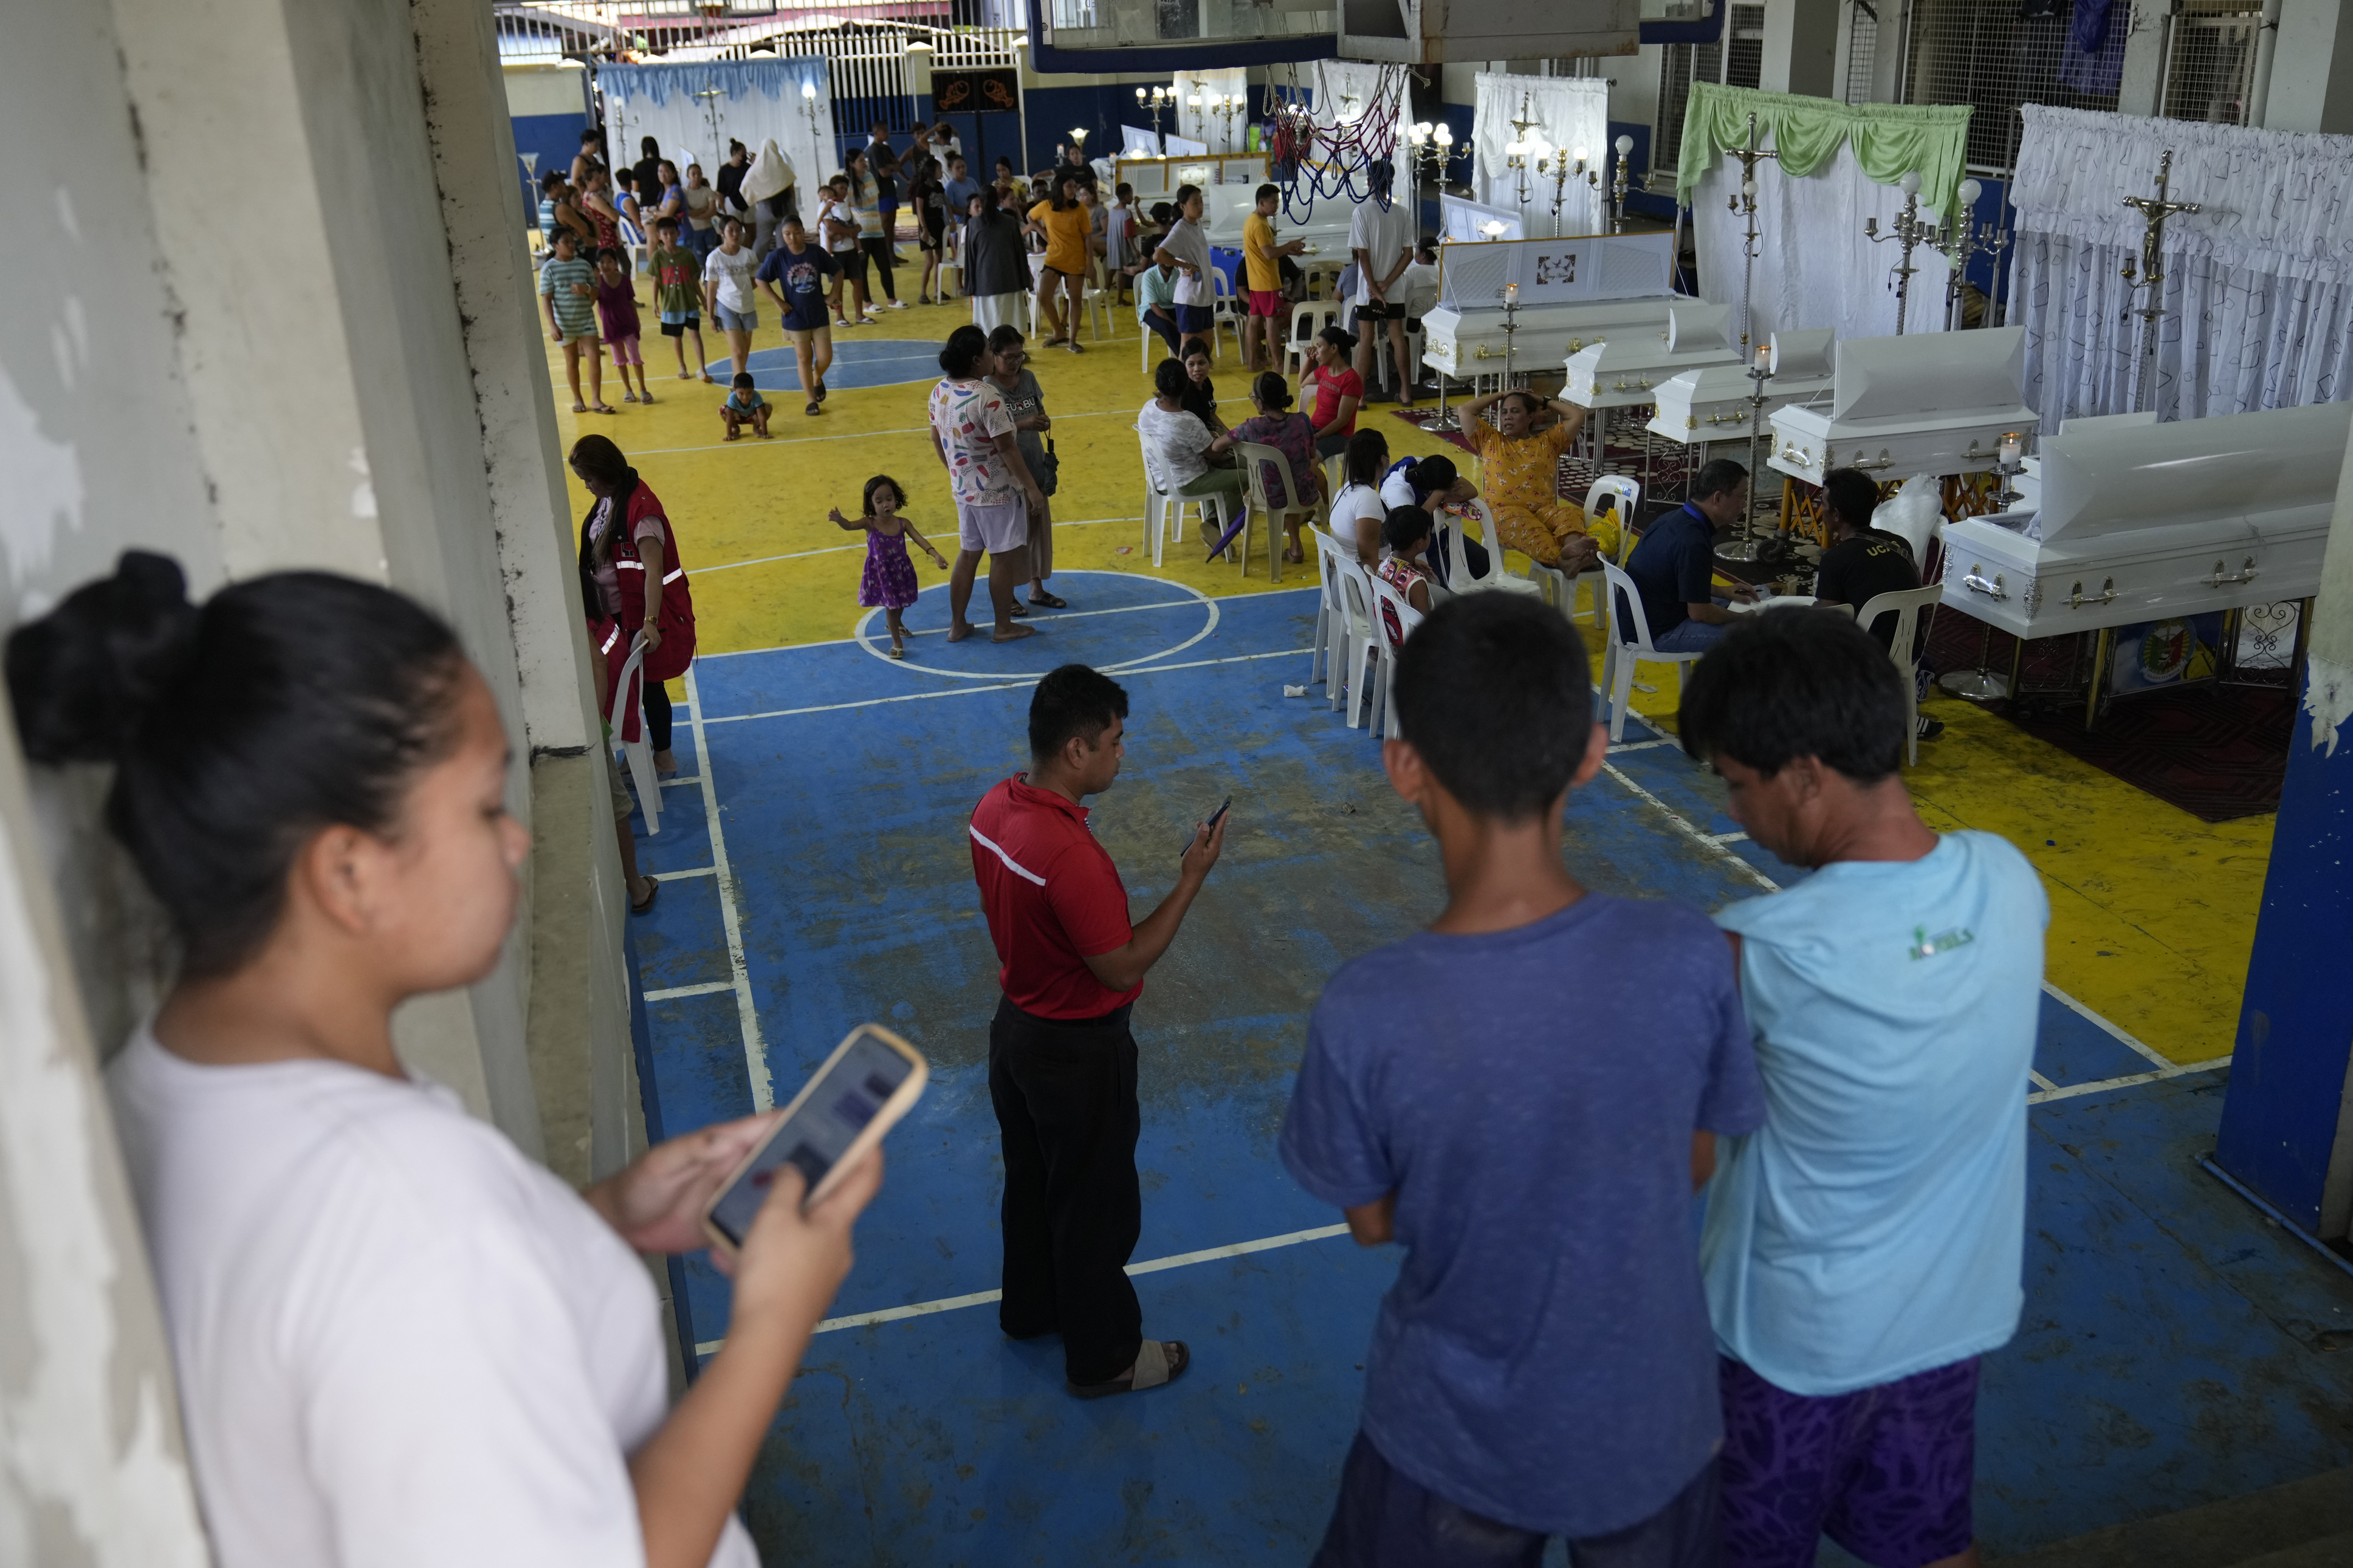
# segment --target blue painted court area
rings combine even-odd
[[[940,342],[881,338],[868,335],[882,328],[832,329],[833,362],[824,376],[828,390],[867,388],[939,379]],[[745,363],[757,388],[766,393],[802,391],[795,351],[789,345],[754,350]],[[704,366],[724,387],[733,374],[732,360],[723,354]]]
[[[1043,635],[1017,644],[945,643],[944,586],[911,608],[908,661],[882,658],[872,637],[700,661],[677,737],[685,778],[665,789],[662,830],[640,852],[666,883],[655,912],[634,923],[646,999],[649,1120],[672,1132],[787,1097],[852,1024],[885,1019],[931,1057],[934,1086],[890,1142],[887,1184],[860,1228],[858,1263],[764,1451],[745,1509],[767,1560],[892,1563],[1300,1563],[1326,1519],[1360,1393],[1362,1352],[1396,1253],[1356,1248],[1282,1170],[1273,1147],[1314,998],[1336,965],[1426,921],[1441,899],[1435,847],[1378,773],[1378,743],[1333,712],[1321,685],[1304,700],[1281,692],[1308,678],[1313,590],[1214,601],[1149,576],[1058,574],[1071,611],[1037,617]],[[1979,1531],[1998,1552],[2353,1462],[2353,1358],[2316,1353],[2317,1333],[2353,1323],[2353,1280],[2262,1221],[2192,1163],[2212,1139],[2221,1073],[2134,1083],[2155,1064],[2054,995],[2044,1003],[2033,1125],[2027,1319],[2019,1342],[1988,1362],[1979,1446]],[[1141,910],[1166,890],[1190,824],[1232,795],[1227,853],[1138,1005],[1145,1215],[1136,1258],[1147,1332],[1192,1343],[1196,1367],[1170,1389],[1087,1404],[1063,1394],[1058,1345],[1005,1342],[995,1329],[999,1170],[984,1064],[996,966],[973,889],[964,819],[985,789],[1022,764],[1029,682],[1071,658],[1115,668],[1132,700],[1126,770],[1093,818]],[[1590,887],[1715,907],[1799,875],[1733,836],[1717,782],[1658,733],[1631,727],[1606,773],[1570,802],[1567,856]],[[707,1349],[726,1331],[726,1284],[699,1258],[675,1269],[690,1339]]]

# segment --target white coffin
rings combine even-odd
[[[2024,328],[2010,328],[1841,341],[1836,344],[1831,395],[1774,413],[1771,468],[1817,485],[1831,469],[1851,467],[1871,473],[1883,483],[1921,475],[1981,472],[1996,466],[2001,436],[2031,434],[2039,417],[2021,402]]]
[[[1652,433],[1686,446],[1747,436],[1755,385],[1745,365],[1736,361],[1682,374],[1660,384],[1655,395],[1656,411],[1645,428]],[[1832,391],[1831,333],[1831,329],[1774,333],[1768,347],[1775,374],[1766,382],[1763,416],[1768,422],[1773,412]]]
[[[2316,592],[2337,484],[2353,420],[2353,405],[2334,404],[2130,428],[2072,429],[2046,439],[2041,460],[2041,508],[1964,520],[1945,529],[1944,604],[2020,637],[2051,636],[2307,596]]]
[[[1651,338],[1628,332],[1567,355],[1563,396],[1567,402],[1591,409],[1641,405],[1654,403],[1656,387],[1680,373],[1711,365],[1737,364],[1741,355],[1731,327],[1732,307],[1695,301],[1671,306],[1667,326]]]
[[[1697,302],[1688,296],[1663,294],[1581,303],[1525,306],[1518,310],[1511,353],[1515,371],[1535,371],[1594,344],[1626,336],[1652,341],[1665,329],[1672,307]],[[1502,308],[1466,310],[1443,304],[1424,315],[1424,362],[1458,379],[1502,374],[1505,352]]]

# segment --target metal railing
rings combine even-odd
[[[2248,123],[2262,9],[2239,0],[2189,0],[2183,12],[2171,17],[2158,116],[2177,120],[2242,125]]]

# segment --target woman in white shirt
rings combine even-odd
[[[1215,293],[1210,247],[1203,228],[1204,194],[1196,185],[1185,184],[1176,194],[1175,205],[1180,216],[1157,243],[1154,261],[1177,268],[1174,309],[1180,343],[1187,337],[1211,332]]]
[[[1164,358],[1155,371],[1155,399],[1140,409],[1138,423],[1148,480],[1159,493],[1205,500],[1205,506],[1217,506],[1222,519],[1239,519],[1245,477],[1239,468],[1211,466],[1209,458],[1222,458],[1231,447],[1231,434],[1213,435],[1197,415],[1183,406],[1188,378],[1180,361]],[[1208,558],[1215,559],[1225,544],[1204,522],[1203,536],[1217,540]]]
[[[1344,460],[1344,484],[1332,499],[1330,515],[1335,537],[1353,544],[1359,562],[1368,572],[1377,569],[1380,559],[1382,527],[1388,511],[1380,492],[1388,458],[1385,438],[1376,429],[1359,427],[1348,439]]]
[[[801,1177],[787,1170],[734,1261],[732,1319],[723,1344],[670,1411],[658,1299],[636,1252],[698,1249],[702,1206],[773,1119],[747,1119],[669,1142],[578,1194],[395,1056],[390,1016],[405,997],[464,986],[491,973],[509,932],[530,833],[505,813],[511,746],[488,687],[443,623],[399,594],[325,573],[285,573],[232,584],[193,607],[175,562],[138,551],[9,640],[8,672],[25,752],[38,763],[114,762],[109,820],[176,929],[183,962],[169,997],[108,1068],[109,1086],[172,1342],[193,1471],[220,1568],[432,1563],[440,1568],[628,1564],[756,1568],[754,1547],[733,1512],[759,1446],[850,1257],[850,1225],[881,1180],[871,1163],[805,1214]]]

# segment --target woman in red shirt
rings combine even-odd
[[[1303,397],[1312,386],[1314,397],[1310,416],[1315,431],[1316,456],[1326,460],[1343,451],[1355,429],[1355,416],[1363,397],[1363,381],[1348,363],[1357,340],[1335,323],[1325,327],[1317,336],[1315,346],[1316,362],[1302,378],[1301,392]]]

